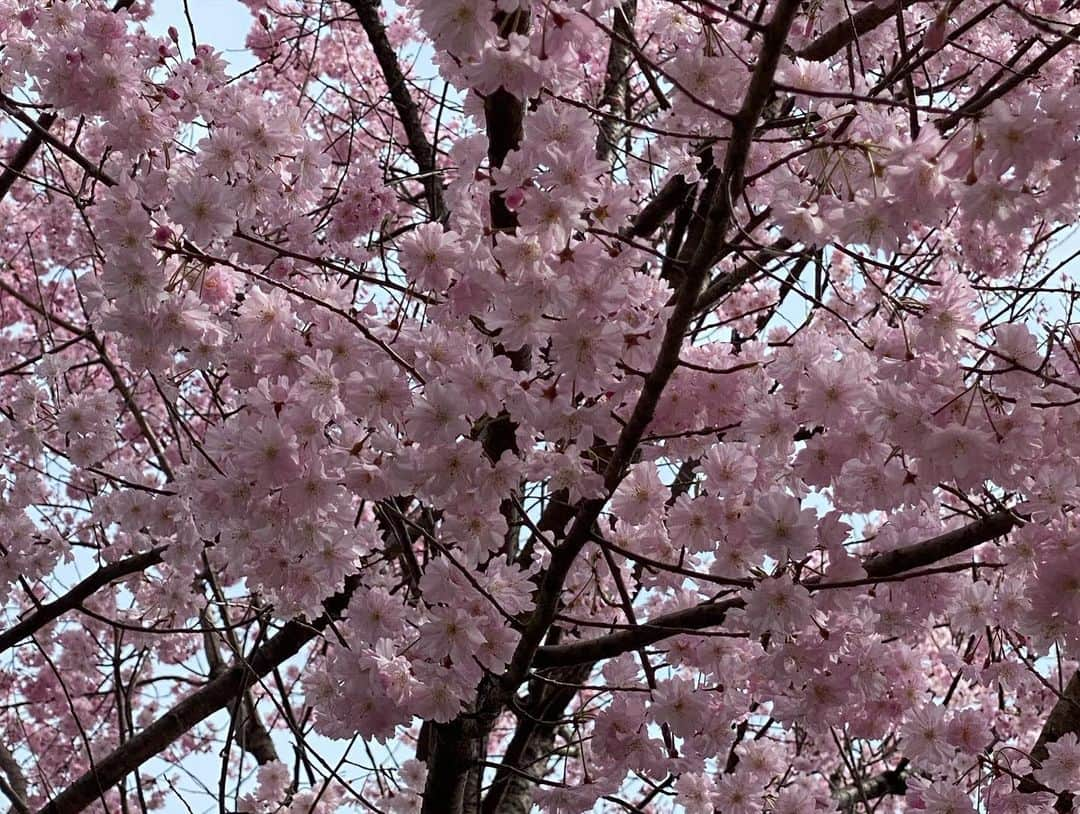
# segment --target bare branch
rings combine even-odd
[[[165,547],[158,547],[148,552],[134,556],[103,567],[79,583],[64,595],[53,602],[42,605],[28,617],[0,635],[0,654],[36,632],[68,611],[77,608],[90,596],[113,581],[137,573],[161,562]]]
[[[87,772],[40,810],[37,814],[75,814],[100,799],[101,793],[160,752],[189,729],[235,701],[242,693],[275,668],[296,654],[344,611],[352,594],[359,585],[359,577],[351,576],[341,591],[324,602],[325,613],[313,622],[291,621],[277,634],[258,648],[244,661],[231,667],[177,704],[146,728],[96,763],[95,768]]]

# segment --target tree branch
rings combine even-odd
[[[1077,24],[1036,57],[1022,69],[1011,73],[1008,79],[993,87],[978,90],[971,99],[956,110],[935,123],[939,131],[944,133],[956,126],[964,118],[975,116],[994,102],[1032,77],[1052,59],[1071,45],[1075,45],[1080,37],[1080,24]]]
[[[869,32],[893,17],[896,13],[895,2],[883,6],[877,3],[870,3],[854,14],[839,22],[796,52],[796,56],[805,60],[818,62],[828,60],[864,34]],[[903,0],[904,8],[920,0]]]
[[[536,784],[528,775],[529,768],[546,759],[554,745],[556,731],[567,707],[578,694],[578,685],[587,679],[593,668],[593,663],[585,663],[557,673],[558,684],[547,684],[541,677],[535,680],[523,713],[518,716],[518,723],[483,802],[481,814],[527,814],[531,809],[532,792]]]
[[[0,742],[0,768],[7,777],[7,781],[0,788],[12,803],[12,809],[20,814],[29,814],[29,808],[27,803],[28,795],[28,785],[25,775],[11,751],[4,744]]]
[[[491,169],[500,168],[508,154],[519,147],[523,137],[524,101],[500,86],[484,98],[485,127],[488,138],[488,161]],[[517,215],[506,206],[502,193],[493,190],[490,197],[491,224],[494,231],[514,231],[517,226]],[[524,34],[528,32],[530,21],[526,10],[519,8],[509,14],[498,12],[495,17],[501,36],[508,37],[512,34]]]
[[[48,131],[56,121],[56,116],[52,113],[42,113],[36,121],[36,129],[32,129],[4,168],[0,176],[0,202],[4,199],[16,181],[21,177],[44,140],[43,133]]]
[[[782,237],[775,241],[772,245],[761,250],[755,256],[747,258],[745,262],[706,287],[699,297],[695,307],[695,313],[701,313],[711,308],[723,297],[740,286],[761,269],[774,257],[792,247],[795,243],[788,238]]]
[[[1015,513],[1008,511],[999,511],[975,521],[963,527],[922,542],[890,551],[870,555],[863,562],[864,569],[870,578],[890,576],[934,563],[963,552],[983,543],[1006,534],[1022,522]]]
[[[4,199],[14,184],[24,173],[33,157],[44,142],[46,135],[58,118],[53,112],[41,113],[28,134],[16,152],[0,174],[0,203]],[[134,0],[117,0],[112,9],[113,13],[128,8]]]
[[[904,795],[907,790],[906,779],[908,771],[892,769],[882,772],[866,780],[859,785],[841,789],[834,793],[833,798],[837,805],[837,809],[843,811],[853,811],[859,802],[872,800],[888,795]]]
[[[1080,737],[1080,669],[1074,673],[1049,714],[1042,730],[1031,752],[1031,757],[1040,763],[1049,757],[1048,745],[1055,742],[1065,735],[1072,733]],[[1073,811],[1074,794],[1067,791],[1058,796],[1054,810],[1061,813]],[[1031,773],[1021,780],[1018,787],[1020,791],[1029,793],[1046,790],[1044,786],[1036,781]]]
[[[197,724],[234,702],[243,692],[276,667],[295,655],[345,610],[352,594],[360,584],[359,576],[348,577],[344,589],[323,603],[325,613],[311,624],[294,620],[285,625],[280,632],[255,650],[244,662],[233,666],[177,704],[160,718],[96,763],[94,769],[88,771],[40,810],[37,814],[76,814],[100,799],[101,794]]]
[[[235,739],[240,748],[253,756],[259,765],[264,765],[278,760],[277,752],[271,737],[260,717],[250,688],[243,692],[239,700],[230,705],[230,713],[234,720]],[[204,649],[210,669],[209,676],[211,680],[221,675],[227,669],[209,627],[210,621],[204,612],[201,617],[207,628],[203,632]]]
[[[686,332],[694,315],[694,307],[712,259],[723,240],[733,212],[729,190],[740,188],[756,125],[768,99],[782,47],[799,6],[798,0],[780,0],[770,22],[764,31],[762,44],[752,77],[741,107],[734,119],[723,169],[718,182],[703,201],[705,226],[700,239],[687,242],[686,250],[691,256],[672,312],[667,322],[655,365],[647,376],[634,408],[621,433],[604,473],[605,489],[610,493],[618,484],[654,414],[658,402],[679,361],[679,355]],[[540,587],[534,612],[529,620],[504,679],[507,688],[520,685],[554,617],[563,583],[581,549],[587,541],[605,503],[604,499],[592,499],[582,504],[562,545],[554,551]],[[571,664],[596,658],[585,657],[562,663]]]
[[[136,573],[161,562],[164,547],[158,547],[148,552],[134,556],[103,567],[79,583],[57,600],[40,606],[28,617],[0,635],[0,654],[31,635],[66,612],[80,606],[84,600],[113,581]]]
[[[448,213],[444,201],[441,180],[437,170],[435,150],[426,137],[421,122],[418,108],[410,93],[399,62],[380,19],[376,0],[346,0],[356,13],[372,47],[406,135],[410,152],[422,176],[431,219],[437,221],[443,221]]]
[[[681,633],[693,632],[722,624],[728,611],[745,605],[744,598],[737,596],[721,602],[706,602],[690,608],[662,615],[637,627],[617,631],[601,637],[560,645],[540,647],[532,664],[537,668],[571,665],[615,657]],[[1003,511],[987,516],[960,529],[943,534],[931,539],[892,551],[871,555],[864,560],[863,566],[870,577],[888,577],[950,557],[1007,533],[1019,522],[1014,513]]]
[[[612,28],[617,36],[610,38],[603,92],[598,106],[602,111],[612,110],[624,115],[629,91],[629,67],[632,54],[629,43],[633,40],[637,6],[636,0],[626,0],[613,9],[614,18]],[[625,128],[618,118],[602,117],[598,123],[598,131],[596,143],[596,156],[602,160],[606,159],[616,147]]]

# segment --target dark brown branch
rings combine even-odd
[[[44,140],[42,133],[46,132],[52,127],[56,120],[55,114],[49,113],[42,113],[36,121],[37,128],[30,131],[15,153],[7,163],[0,175],[0,202],[4,199],[16,181],[21,177]]]
[[[486,741],[497,716],[505,705],[507,698],[492,678],[486,676],[478,689],[476,703],[449,723],[436,724],[427,730],[432,741],[427,762],[428,771],[423,798],[422,814],[473,814],[480,811],[480,782],[482,778],[482,764],[486,757]]]
[[[978,545],[1006,534],[1021,522],[1013,512],[999,511],[960,528],[925,541],[891,551],[871,555],[864,560],[863,567],[869,577],[880,577],[891,576],[935,563],[968,550]]]
[[[77,608],[90,596],[113,581],[137,573],[161,562],[164,546],[152,550],[103,567],[79,583],[65,594],[52,602],[39,606],[31,615],[0,635],[0,654],[36,632],[68,611]]]
[[[587,679],[594,665],[588,663],[557,672],[553,677],[560,683],[549,683],[540,678],[533,681],[528,699],[493,780],[483,801],[482,814],[529,814],[531,809],[532,792],[536,785],[530,774],[544,775],[543,766],[554,747],[556,732],[568,706],[578,694],[578,685]]]
[[[47,144],[74,162],[89,175],[107,186],[114,186],[117,182],[76,149],[57,138],[39,124],[42,119],[35,120],[25,114],[14,101],[0,93],[0,109],[4,110],[26,127],[30,132],[26,139],[36,138],[38,143],[34,148],[35,152],[42,142]]]
[[[501,87],[484,98],[485,127],[488,139],[488,160],[490,169],[500,168],[509,153],[519,147],[523,137],[524,101]],[[501,192],[493,191],[490,197],[491,225],[494,231],[514,231],[517,226],[517,215],[507,207]],[[530,22],[528,12],[520,8],[509,14],[500,12],[494,17],[501,35],[507,37],[512,34],[524,34],[528,32]]]
[[[1036,760],[1043,761],[1048,755],[1047,744],[1055,742],[1068,733],[1080,735],[1080,671],[1076,671],[1070,680],[1060,698],[1052,709],[1031,753]]]
[[[622,4],[615,7],[612,29],[617,36],[610,38],[604,86],[598,107],[603,111],[611,110],[628,115],[626,104],[629,91],[629,68],[632,55],[630,44],[633,40],[637,6],[636,0],[625,0]],[[619,144],[620,134],[626,130],[619,118],[602,117],[598,123],[598,131],[596,143],[596,156],[604,161]]]
[[[721,602],[706,602],[690,608],[660,616],[637,627],[618,631],[604,636],[566,644],[539,648],[533,663],[534,668],[565,666],[614,657],[660,641],[676,634],[718,626],[723,623],[728,610],[746,605],[742,597],[733,597]],[[1008,533],[1019,521],[1014,513],[1002,511],[988,516],[959,529],[913,545],[867,557],[863,566],[869,576],[884,578],[927,565],[955,555]]]
[[[871,31],[893,17],[896,13],[895,2],[882,6],[877,3],[870,3],[854,14],[836,24],[796,52],[796,56],[805,60],[821,62],[833,57],[861,36]],[[918,0],[904,0],[905,8]]]
[[[1049,757],[1048,745],[1071,733],[1080,736],[1080,669],[1073,675],[1052,709],[1031,753],[1031,757],[1040,763]],[[1057,798],[1054,810],[1061,813],[1073,811],[1074,795],[1070,792],[1064,792]],[[1022,779],[1019,785],[1020,791],[1029,793],[1046,790],[1030,773]]]
[[[159,753],[189,729],[234,702],[246,690],[276,667],[295,655],[333,620],[341,615],[359,584],[359,576],[351,576],[344,588],[324,603],[325,613],[312,623],[291,621],[277,634],[255,650],[243,663],[234,665],[180,702],[149,726],[97,762],[94,769],[85,773],[70,786],[40,810],[37,814],[76,814],[100,799],[102,793],[145,762]]]
[[[40,114],[30,131],[17,150],[0,174],[0,203],[6,196],[17,179],[22,177],[31,160],[45,140],[45,136],[58,119],[54,113],[47,112]],[[129,7],[134,0],[118,0],[111,9],[115,12]]]
[[[1080,23],[1065,33],[1054,43],[1048,47],[1021,70],[1012,72],[1009,78],[994,87],[976,92],[975,96],[952,113],[937,121],[936,125],[940,132],[946,132],[954,127],[963,119],[975,116],[994,102],[1032,77],[1052,59],[1071,45],[1075,45],[1080,37]]]
[[[279,760],[277,752],[270,735],[260,717],[249,688],[242,695],[239,701],[230,704],[230,713],[234,720],[235,739],[240,748],[252,755],[260,766]],[[201,617],[205,627],[203,633],[204,649],[210,669],[209,676],[212,680],[220,675],[228,668],[222,659],[210,628],[210,621],[204,612]]]
[[[651,236],[665,222],[667,218],[685,199],[691,187],[681,174],[668,180],[656,195],[642,208],[634,219],[629,230],[629,236],[638,238]]]
[[[448,723],[425,724],[424,732],[429,741],[419,747],[427,750],[428,773],[425,784],[421,814],[477,814],[481,804],[480,790],[488,736],[491,728],[510,695],[502,686],[486,677],[481,683],[474,705]],[[485,124],[488,141],[487,156],[490,170],[500,168],[510,152],[519,148],[524,134],[524,101],[501,87],[484,97]],[[502,192],[492,189],[488,199],[493,233],[517,231],[518,216],[507,206]],[[485,451],[490,454],[503,444],[512,444],[514,436],[509,416],[504,413],[487,423],[482,434]],[[510,13],[496,12],[493,19],[502,37],[527,34],[531,19],[527,10],[519,8]],[[515,369],[528,365],[530,350],[527,345],[519,354],[509,356]]]
[[[781,237],[770,246],[763,249],[755,255],[711,284],[701,293],[695,306],[695,313],[701,313],[713,307],[727,294],[739,287],[757,272],[761,271],[770,260],[793,246],[793,241],[788,238]]]
[[[447,215],[440,176],[437,171],[435,150],[425,135],[417,106],[410,93],[393,47],[390,43],[383,24],[380,19],[376,0],[348,0],[349,5],[354,9],[371,45],[406,135],[410,152],[421,173],[431,219],[441,222]]]
[[[570,666],[585,662],[593,662],[615,657],[641,648],[681,633],[702,630],[722,624],[729,610],[744,607],[746,602],[740,596],[721,602],[705,603],[686,609],[666,614],[632,628],[617,631],[601,637],[560,645],[542,647],[537,651],[532,665],[538,669],[560,666]]]
[[[867,779],[858,785],[838,790],[834,793],[833,798],[837,805],[837,809],[843,811],[853,811],[859,802],[873,800],[888,795],[904,795],[907,789],[906,780],[907,773],[904,769],[899,771],[894,769],[885,771]]]
[[[768,100],[781,49],[799,6],[798,0],[780,0],[769,24],[765,29],[758,59],[740,110],[733,121],[732,132],[719,182],[703,202],[707,209],[703,216],[705,225],[699,240],[688,241],[686,253],[690,254],[683,283],[666,326],[655,365],[647,376],[635,406],[620,435],[604,473],[605,490],[614,491],[652,418],[663,391],[679,363],[679,355],[686,332],[693,318],[695,304],[712,260],[723,241],[732,216],[732,204],[728,190],[741,188],[745,165],[757,123]],[[538,592],[536,608],[527,625],[503,680],[507,690],[518,686],[524,678],[555,616],[564,581],[580,551],[587,541],[605,503],[604,499],[593,499],[582,504],[562,545],[554,551]],[[604,657],[585,656],[565,663],[572,664]]]
[[[0,743],[0,768],[7,779],[0,788],[12,804],[12,809],[20,814],[29,814],[30,810],[27,803],[28,797],[28,784],[22,769],[12,753],[4,744]]]

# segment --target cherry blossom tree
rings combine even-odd
[[[0,589],[3,593],[0,791],[14,812],[408,812],[460,814],[547,812],[1067,812],[1080,786],[1080,350],[1072,227],[1080,210],[1080,6],[1073,0],[418,0],[249,0],[251,69],[238,70],[196,29],[149,34],[150,0],[0,0]]]

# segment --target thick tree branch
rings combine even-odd
[[[484,98],[485,127],[488,139],[488,161],[491,169],[500,168],[509,153],[519,147],[523,137],[524,101],[501,87]],[[514,231],[517,226],[517,215],[507,207],[502,192],[492,191],[490,198],[491,224],[494,231]],[[495,17],[501,36],[508,37],[512,34],[522,35],[528,32],[530,23],[528,12],[524,9],[519,8],[509,14],[500,11]]]
[[[637,6],[636,0],[626,0],[613,10],[614,18],[612,28],[617,36],[610,38],[603,92],[598,107],[604,111],[612,110],[621,115],[626,114],[626,105],[629,92],[629,78],[628,73],[632,54],[630,44],[633,40]],[[596,156],[602,160],[606,159],[616,147],[625,128],[621,120],[615,117],[602,117],[599,122],[596,144]]]
[[[731,189],[741,188],[745,166],[758,120],[768,100],[780,52],[800,3],[796,0],[781,0],[768,26],[764,29],[762,45],[746,96],[734,122],[723,169],[717,176],[721,181],[703,201],[705,227],[702,239],[687,247],[686,252],[692,255],[673,311],[668,320],[658,356],[604,471],[605,489],[614,490],[654,414],[656,406],[679,361],[679,353],[707,272],[728,228],[732,212]],[[556,549],[540,584],[536,606],[497,691],[481,692],[474,720],[490,719],[523,681],[540,644],[554,620],[564,581],[587,539],[605,501],[596,498],[581,504],[564,542]],[[475,760],[470,743],[478,740],[479,732],[445,731],[448,726],[464,728],[470,719],[462,719],[434,729],[437,743],[444,744],[430,762],[422,814],[462,811],[466,805],[464,779]],[[507,103],[521,104],[514,98],[502,99],[500,90],[484,99],[489,138],[489,161],[497,167],[508,151],[507,137],[520,139],[521,110]],[[492,195],[492,222],[495,229],[516,227],[516,217],[506,210],[501,195]]]
[[[679,361],[679,355],[705,276],[730,223],[733,205],[728,191],[741,187],[745,166],[758,120],[768,100],[781,49],[799,6],[798,0],[781,0],[764,32],[758,59],[739,113],[735,117],[720,180],[706,200],[705,225],[700,240],[687,242],[685,254],[690,254],[683,283],[666,326],[655,365],[647,376],[635,406],[620,435],[604,473],[605,490],[614,491],[653,416],[660,398]],[[555,616],[564,581],[581,549],[587,541],[605,503],[601,498],[584,502],[578,512],[565,541],[553,554],[539,591],[535,610],[526,627],[504,679],[509,689],[520,684]],[[584,658],[566,663],[580,663]]]
[[[260,766],[278,760],[277,751],[269,734],[258,713],[250,688],[242,694],[239,700],[230,705],[230,713],[234,720],[235,739],[240,748],[252,755]],[[209,677],[214,680],[228,669],[221,656],[213,636],[209,629],[210,622],[205,612],[201,617],[206,627],[203,632],[204,649],[210,669]]]
[[[834,793],[833,798],[837,805],[838,810],[850,812],[855,810],[860,802],[873,800],[888,795],[904,795],[907,789],[906,780],[907,772],[903,770],[888,770],[869,778],[857,786],[841,789]]]
[[[1076,671],[1071,678],[1062,694],[1051,711],[1031,753],[1034,758],[1041,761],[1048,757],[1047,744],[1055,742],[1065,735],[1071,733],[1080,735],[1080,671]]]
[[[16,181],[22,176],[33,157],[44,141],[43,133],[47,132],[57,120],[55,114],[49,113],[42,113],[36,121],[36,128],[30,131],[15,153],[7,163],[0,175],[0,202],[4,199]]]
[[[536,784],[527,775],[531,773],[542,775],[542,764],[554,746],[556,731],[566,709],[578,693],[578,685],[587,679],[593,668],[591,662],[555,672],[552,677],[560,683],[547,683],[541,678],[534,679],[529,697],[494,778],[483,801],[482,814],[527,814],[531,809],[531,796]]]
[[[0,635],[0,654],[36,632],[68,611],[77,608],[90,596],[113,581],[137,573],[161,562],[164,547],[158,547],[148,552],[130,557],[103,567],[77,584],[65,594],[52,602],[40,606],[25,619]]]
[[[970,549],[978,545],[1006,534],[1022,521],[1011,511],[999,511],[982,518],[960,528],[919,543],[871,555],[864,560],[863,567],[869,577],[882,577],[894,575],[935,563]]]
[[[883,6],[878,3],[869,3],[854,14],[836,24],[796,52],[796,56],[805,60],[818,62],[827,60],[837,54],[861,36],[871,31],[895,16],[896,12],[895,2]],[[903,0],[904,7],[915,4],[919,0]]]
[[[425,726],[424,732],[429,740],[427,760],[428,770],[423,797],[422,814],[475,814],[481,806],[480,785],[488,735],[497,716],[504,706],[510,694],[486,677],[478,690],[475,704],[452,721]],[[510,152],[519,148],[524,134],[524,101],[500,86],[484,98],[485,123],[488,142],[488,163],[492,170],[500,168]],[[517,215],[507,206],[502,192],[493,189],[488,198],[493,233],[516,231],[518,224]],[[498,11],[493,19],[502,37],[527,34],[531,19],[526,9],[518,8],[509,13]],[[484,448],[489,454],[502,443],[514,443],[509,416],[504,413],[488,423],[484,430]],[[529,347],[510,358],[515,367],[528,364]]]
[[[1042,730],[1031,752],[1031,757],[1040,763],[1049,757],[1048,745],[1071,733],[1080,737],[1080,670],[1074,673],[1049,714]],[[1064,792],[1056,799],[1054,811],[1063,813],[1073,811],[1074,795],[1070,792]],[[1019,791],[1031,793],[1046,789],[1030,774],[1022,779],[1019,785]]]
[[[681,633],[699,631],[722,624],[728,611],[745,606],[745,599],[737,596],[718,602],[706,602],[690,608],[663,615],[637,626],[592,639],[539,648],[533,663],[535,668],[565,666],[615,657]],[[867,557],[863,566],[869,576],[883,578],[899,574],[955,555],[1007,533],[1019,522],[1013,513],[1003,511],[988,516],[959,529],[913,545]]]
[[[651,236],[665,222],[667,218],[685,199],[692,186],[687,183],[682,175],[672,177],[666,182],[657,193],[638,213],[632,222],[629,231],[629,236],[638,238]]]
[[[38,814],[76,814],[100,799],[102,793],[145,762],[159,753],[189,729],[234,702],[247,689],[278,666],[296,654],[345,610],[352,594],[359,585],[359,577],[351,576],[342,591],[324,602],[325,613],[313,622],[291,621],[277,634],[254,651],[244,662],[231,667],[180,702],[149,726],[97,762],[94,769],[87,772],[40,810]]]
[[[425,189],[431,220],[442,221],[447,215],[440,177],[437,170],[435,150],[425,135],[419,114],[419,110],[410,92],[393,47],[390,43],[380,17],[376,0],[346,0],[356,13],[371,45],[406,135],[410,152],[419,169]]]
[[[20,814],[29,814],[28,799],[28,785],[25,775],[16,759],[9,749],[4,744],[0,743],[0,768],[7,779],[0,788],[12,804],[12,809]]]
[[[23,112],[15,102],[4,95],[0,93],[0,107],[27,128],[29,132],[24,147],[32,139],[37,140],[29,157],[45,142],[75,163],[89,175],[107,186],[114,186],[117,182],[76,149],[52,135],[47,128],[41,126],[42,118],[35,120]],[[47,122],[50,126],[56,119]]]
[[[794,245],[793,241],[782,236],[770,246],[764,249],[706,287],[699,297],[695,307],[695,313],[701,313],[713,307],[726,295],[736,289],[748,280],[756,273],[762,270],[768,262]]]
[[[1076,24],[1069,31],[1063,33],[1057,41],[1047,47],[1021,70],[1011,72],[1009,78],[992,87],[981,89],[974,94],[972,98],[952,113],[935,122],[939,131],[943,133],[951,129],[964,119],[975,116],[1012,90],[1038,73],[1048,62],[1070,46],[1076,44],[1080,38],[1080,24]]]
[[[14,184],[24,173],[33,157],[45,141],[49,130],[55,123],[58,117],[53,113],[47,112],[39,115],[26,137],[15,153],[0,173],[0,203],[4,199]],[[113,6],[112,11],[116,12],[128,8],[134,0],[118,0]]]

